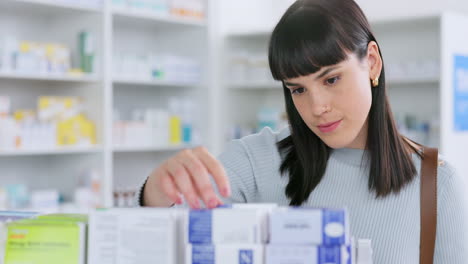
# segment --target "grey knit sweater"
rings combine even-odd
[[[371,239],[374,253],[374,264],[419,264],[420,214],[420,175],[398,194],[393,194],[385,198],[376,199],[374,194],[368,190],[369,169],[362,161],[363,155],[368,155],[367,151],[354,149],[337,149],[332,152],[324,177],[318,186],[311,194],[304,206],[336,208],[346,207],[350,212],[351,232],[354,237]],[[284,193],[288,181],[287,175],[281,175],[279,171],[281,160],[276,143],[290,134],[288,128],[277,133],[265,128],[260,133],[231,142],[219,159],[224,166],[230,180],[233,195],[225,202],[234,203],[276,203],[280,205],[289,205],[289,200]],[[456,173],[454,169],[447,161],[443,161],[438,170],[438,217],[435,256],[435,264],[457,264],[468,263],[468,213],[467,186],[463,177]],[[420,169],[420,160],[416,154],[412,156],[418,172]]]

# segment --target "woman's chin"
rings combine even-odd
[[[346,139],[322,139],[323,142],[329,147],[333,149],[338,149],[347,148],[352,144],[352,140]]]

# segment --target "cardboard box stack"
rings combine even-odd
[[[268,215],[277,206],[272,204],[256,205],[246,205],[239,204],[228,207],[220,208],[210,210],[191,210],[183,219],[185,249],[185,264],[198,264],[205,263],[215,264],[219,263],[228,264],[247,264],[264,263],[264,245],[268,240]]]
[[[145,264],[325,264],[372,264],[372,251],[370,240],[358,240],[356,249],[350,234],[349,219],[347,211],[343,209],[319,209],[278,207],[273,204],[238,204],[209,210],[193,210],[177,208],[164,209],[148,208],[131,208],[99,209],[89,215],[89,226],[86,215],[53,215],[37,216],[33,214],[25,217],[34,217],[6,224],[4,242],[5,253],[4,264],[30,263],[35,264],[75,263],[80,264],[128,264],[132,263]]]
[[[176,257],[177,241],[178,236],[176,227],[178,210],[140,208],[138,209],[104,209],[93,212],[90,216],[90,220],[88,256],[88,263],[102,264],[133,263],[144,264],[148,263],[169,264],[173,264],[177,263]]]
[[[354,258],[354,250],[351,240],[348,214],[346,210],[315,209],[303,208],[281,208],[273,212],[270,216],[270,244],[266,246],[266,264],[283,264],[287,263],[302,264],[350,264],[355,263]]]

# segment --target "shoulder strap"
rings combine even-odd
[[[433,148],[424,148],[423,158],[421,166],[420,203],[421,226],[420,237],[420,264],[433,264],[435,245],[437,217],[437,177],[438,155],[438,150]]]

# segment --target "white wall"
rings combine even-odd
[[[292,0],[237,0],[233,1],[231,0],[219,0],[220,4],[221,22],[220,30],[223,34],[236,32],[255,31],[271,31],[276,23],[284,12],[294,1]]]
[[[418,16],[439,13],[443,11],[452,11],[468,13],[468,1],[464,0],[391,0],[356,0],[370,20],[388,19],[389,18]]]

